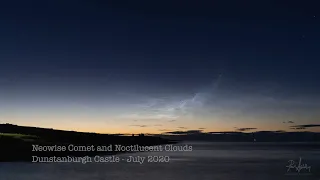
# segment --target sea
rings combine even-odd
[[[20,162],[0,163],[0,180],[320,180],[320,143],[279,143],[257,142],[182,142],[174,146],[189,146],[188,150],[182,148],[170,149],[162,151],[152,152],[143,152],[120,154],[115,156],[121,161],[117,162],[100,162],[96,161],[84,163],[78,162],[53,162],[49,163],[27,162]],[[140,161],[144,156],[144,162]],[[135,162],[130,161],[135,158]]]

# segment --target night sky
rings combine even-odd
[[[215,1],[150,1],[65,0],[13,1],[0,1],[0,123],[5,123],[81,131],[111,133],[158,133],[177,130],[232,131],[237,129],[254,128],[258,130],[278,130],[295,131],[290,126],[308,125],[307,131],[319,131],[320,112],[320,2],[307,0],[273,1],[262,0],[258,1],[221,0]]]

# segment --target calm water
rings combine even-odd
[[[0,180],[150,180],[231,180],[284,180],[288,179],[315,180],[320,180],[320,152],[319,145],[300,143],[288,143],[284,144],[276,143],[197,143],[191,142],[186,144],[191,145],[194,149],[190,152],[149,152],[120,155],[121,160],[130,156],[146,156],[151,155],[170,156],[170,162],[166,163],[152,163],[144,162],[143,164],[135,163],[128,163],[124,161],[117,163],[89,163],[85,164],[77,163],[0,163]],[[311,173],[307,173],[307,170],[303,169],[298,173],[292,169],[290,174],[286,174],[287,170],[288,161],[291,160],[298,162],[300,157],[302,158],[302,164],[306,164],[311,167]]]

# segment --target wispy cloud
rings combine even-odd
[[[167,114],[161,113],[163,114],[148,112],[141,112],[139,113],[134,113],[121,116],[119,117],[122,119],[129,119],[135,121],[140,121],[149,120],[147,121],[154,120],[163,120],[172,119],[176,119],[179,117],[173,114]]]
[[[131,125],[129,126],[142,127],[149,127],[146,125]]]
[[[176,131],[166,132],[166,134],[170,134],[181,135],[185,135],[196,134],[200,134],[203,132],[200,130],[189,130],[187,131]]]
[[[257,129],[258,128],[239,128],[235,130],[239,131],[249,131]]]
[[[156,98],[152,97],[144,98],[143,102],[136,104],[137,112],[121,116],[121,118],[137,120],[165,120],[169,122],[173,122],[181,117],[192,116],[194,112],[204,106],[212,94],[213,93],[213,89],[217,88],[218,85],[221,78],[221,74],[212,86],[210,86],[205,90],[197,92],[195,94],[185,97],[173,97],[175,98],[167,97],[158,97]]]
[[[144,104],[142,104],[138,105],[138,112],[121,116],[121,118],[137,120],[149,120],[147,121],[154,120],[165,120],[173,122],[174,121],[178,119],[182,116],[186,115],[186,113],[191,111],[187,111],[187,105],[190,103],[184,100],[182,101],[174,100],[170,100],[163,98],[165,99],[155,99],[149,100]]]
[[[309,128],[320,127],[320,124],[306,124],[304,125],[300,125],[290,126],[291,128],[289,129],[305,129]]]
[[[283,123],[287,123],[291,124],[295,123],[292,121],[286,121],[288,122],[284,121]]]
[[[298,130],[303,130],[308,128],[302,127],[293,127],[289,129]]]

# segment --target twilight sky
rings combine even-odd
[[[179,1],[175,0],[149,1],[64,0],[32,1],[13,1],[0,2],[0,123],[6,123],[82,131],[110,133],[158,133],[177,130],[232,131],[245,128],[257,128],[257,130],[285,130],[292,131],[289,126],[310,125],[304,127],[311,131],[319,131],[320,113],[320,25],[319,2],[294,0],[286,1],[240,1],[234,0],[200,1]]]

